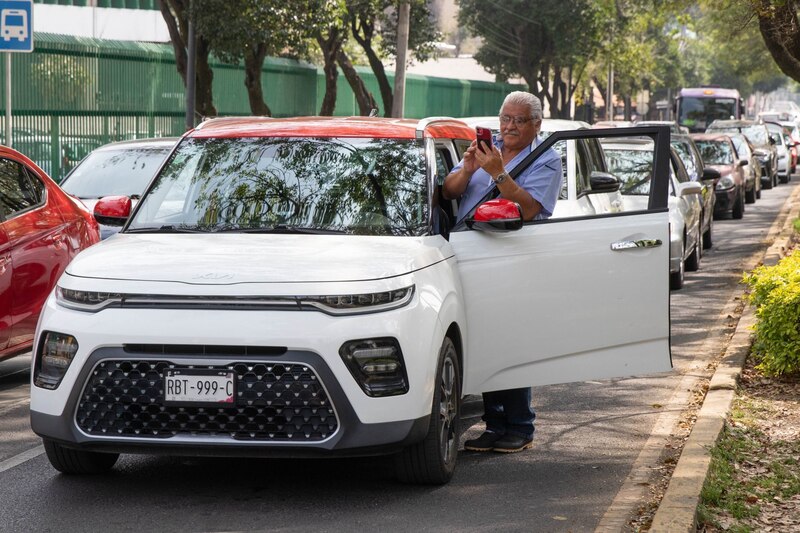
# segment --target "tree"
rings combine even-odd
[[[159,0],[159,7],[168,29],[175,54],[176,67],[186,87],[187,84],[188,41],[191,0]],[[203,116],[217,116],[217,111],[213,104],[213,72],[209,64],[210,45],[207,39],[200,33],[196,32],[196,68],[195,111]]]
[[[204,35],[215,55],[227,63],[237,64],[243,61],[245,69],[244,84],[246,88],[251,111],[254,115],[271,116],[272,112],[265,99],[261,79],[263,64],[267,56],[296,56],[304,52],[307,44],[307,29],[317,23],[315,12],[319,13],[313,0],[302,0],[290,3],[276,0],[196,0],[195,17],[198,32]],[[220,31],[220,21],[225,21],[225,31]]]
[[[483,45],[475,56],[476,60],[501,80],[519,76],[525,80],[531,92],[549,103],[552,116],[568,116],[571,97],[587,64],[601,46],[603,38],[612,18],[608,3],[585,0],[564,0],[557,2],[546,0],[506,0],[502,2],[488,2],[484,0],[460,0],[459,22],[483,40]]]
[[[782,72],[796,81],[800,81],[800,24],[798,20],[798,11],[800,4],[797,0],[749,0],[751,8],[757,17],[759,29],[767,49]]]
[[[393,91],[381,59],[383,57],[395,55],[396,51],[395,47],[397,39],[397,21],[396,0],[345,0],[349,18],[351,34],[364,51],[379,86],[385,117],[391,116],[393,100]],[[425,61],[435,55],[434,43],[440,39],[440,34],[436,29],[426,0],[410,0],[410,27],[408,47],[411,56],[418,61]]]

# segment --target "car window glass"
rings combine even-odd
[[[168,148],[148,149],[140,148],[123,148],[111,150],[102,150],[93,152],[79,164],[61,185],[65,191],[80,198],[98,198],[111,195],[121,195],[126,196],[141,195],[148,184],[168,154]]]
[[[605,154],[609,172],[616,176],[621,181],[620,194],[634,196],[648,196],[650,192],[650,186],[652,174],[653,156],[653,149],[652,142],[616,142],[611,141],[602,143]]]
[[[562,168],[562,174],[561,189],[559,193],[558,199],[568,199],[568,167],[567,148],[566,141],[558,141],[551,147],[561,156]],[[542,134],[542,139],[549,137],[550,133]]]
[[[38,178],[31,176],[20,163],[8,159],[0,158],[0,208],[3,212],[5,218],[10,218],[41,203],[44,197],[44,186]]]
[[[697,166],[690,151],[689,145],[682,141],[673,141],[671,144],[678,154],[686,169],[686,173],[690,179],[696,180],[699,174]],[[681,181],[682,174],[678,172],[678,180]]]
[[[581,140],[574,141],[576,149],[576,193],[579,197],[583,193],[591,188],[590,183],[590,177],[592,169],[591,162],[591,158],[587,150],[586,143]]]
[[[720,140],[695,141],[700,152],[704,162],[708,165],[728,165],[733,163],[734,154],[731,149],[731,145],[724,141]]]
[[[449,163],[449,153],[445,148],[437,147],[435,154],[435,172],[437,185],[442,185],[446,176],[448,175],[452,166]]]
[[[157,178],[137,210],[129,229],[167,225],[202,231],[272,230],[277,226],[370,235],[421,235],[429,231],[429,199],[423,145],[419,140],[354,138],[238,138],[234,139],[192,139],[182,142]]]

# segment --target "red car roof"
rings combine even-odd
[[[207,120],[201,124],[194,130],[188,133],[186,137],[199,138],[287,137],[346,137],[414,139],[420,121],[413,119],[402,119],[371,117],[299,117],[274,119],[266,117],[232,117]],[[472,139],[476,136],[474,130],[462,122],[452,119],[443,118],[430,121],[424,129],[424,137]]]

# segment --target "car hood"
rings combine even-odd
[[[145,235],[120,233],[79,254],[68,266],[67,273],[75,277],[140,281],[173,282],[197,285],[232,285],[244,283],[285,283],[362,281],[382,279],[403,275],[424,268],[448,258],[453,255],[445,240],[438,236],[413,237],[315,235],[267,235],[245,234],[203,235]]]
[[[730,164],[722,164],[720,165],[707,165],[707,167],[717,170],[721,176],[724,176],[733,173],[736,165]]]

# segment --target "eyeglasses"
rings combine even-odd
[[[535,120],[531,117],[523,117],[515,116],[517,117],[512,117],[508,115],[500,115],[499,118],[501,124],[506,125],[512,121],[517,126],[521,126],[530,121]]]

